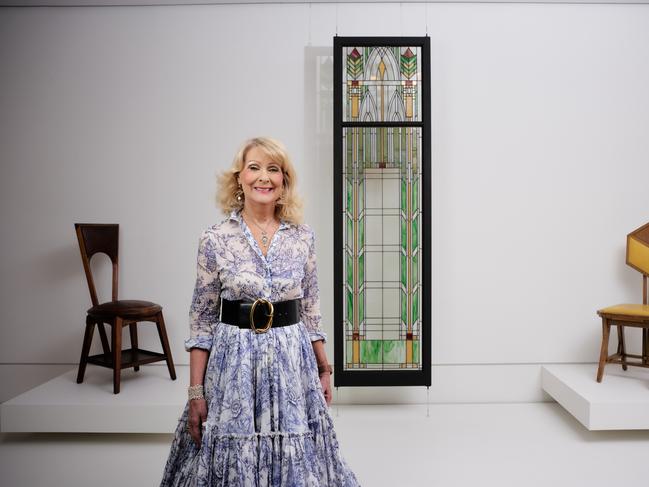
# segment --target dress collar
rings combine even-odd
[[[242,215],[241,214],[241,209],[237,210],[232,210],[230,214],[228,219],[231,220],[235,221],[240,224],[242,223],[243,219]],[[278,230],[278,231],[283,230],[290,227],[290,223],[280,219],[280,224]]]

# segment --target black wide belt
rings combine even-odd
[[[249,302],[241,300],[231,301],[223,299],[221,310],[221,322],[237,326],[240,328],[249,328],[258,333],[264,333],[272,327],[281,327],[295,324],[300,321],[299,314],[299,301],[298,299],[273,303],[263,298],[259,298],[253,302]]]

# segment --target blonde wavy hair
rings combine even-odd
[[[216,200],[222,211],[227,215],[234,210],[239,210],[243,208],[244,200],[238,201],[236,196],[239,190],[238,177],[244,166],[247,152],[254,147],[261,149],[268,158],[280,165],[283,173],[283,189],[282,194],[275,207],[275,213],[278,218],[292,224],[300,224],[302,220],[302,202],[296,192],[296,175],[294,167],[286,150],[282,143],[269,137],[255,137],[244,142],[239,149],[234,158],[231,168],[218,176]]]

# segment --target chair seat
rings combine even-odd
[[[161,311],[162,307],[155,303],[147,301],[137,300],[119,300],[104,303],[94,306],[87,311],[88,315],[95,317],[99,317],[104,318],[117,316],[128,319],[134,319],[152,316]]]
[[[613,315],[617,315],[635,317],[640,317],[649,319],[649,305],[635,304],[617,304],[619,305],[612,306],[598,310],[597,313],[601,316],[602,314]]]

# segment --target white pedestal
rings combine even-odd
[[[0,405],[0,432],[77,432],[100,433],[173,433],[186,401],[188,366],[176,366],[178,380],[171,381],[165,366],[143,366],[137,374],[132,369],[123,371],[120,395],[112,394],[112,370],[89,365],[84,384],[76,384],[76,368]],[[602,384],[595,381],[597,365],[555,365],[542,367],[542,388],[589,430],[649,430],[649,370],[630,367],[627,372],[623,372],[620,366],[612,365],[607,366]]]
[[[602,383],[596,383],[597,364],[567,364],[546,366],[542,367],[542,388],[589,430],[642,430],[649,429],[649,370],[630,366],[626,372],[618,365],[606,365]]]
[[[104,433],[173,433],[186,402],[187,394],[188,366],[176,366],[177,380],[171,381],[166,366],[142,366],[137,373],[132,369],[122,370],[120,394],[112,393],[112,370],[88,364],[83,384],[76,384],[76,368],[18,396],[0,405],[0,432],[81,432]]]

